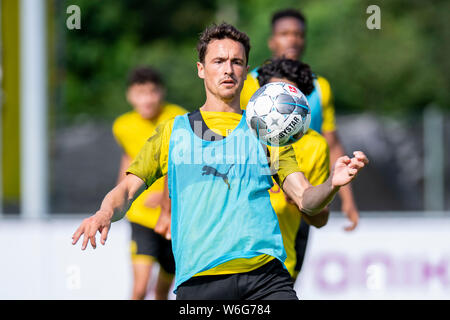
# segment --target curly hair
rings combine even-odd
[[[314,89],[314,82],[315,77],[310,69],[309,65],[296,60],[281,58],[275,58],[268,60],[257,70],[258,74],[257,79],[260,86],[262,86],[270,82],[270,78],[277,78],[286,79],[296,84],[296,85],[305,95],[309,95]]]
[[[248,36],[233,26],[227,23],[222,23],[219,25],[214,24],[204,30],[201,34],[199,40],[197,44],[197,49],[200,62],[204,63],[204,61],[208,44],[213,40],[230,39],[239,42],[244,46],[246,58],[246,63],[248,64],[249,53],[250,49],[250,40]]]

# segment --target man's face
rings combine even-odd
[[[239,96],[246,78],[248,70],[244,47],[240,42],[229,39],[212,40],[208,45],[203,63],[197,61],[198,73],[199,77],[204,79],[205,89],[211,94],[224,101],[228,102]]]
[[[129,87],[127,91],[127,98],[128,102],[132,105],[136,112],[138,112],[142,118],[149,120],[156,118],[159,113],[164,96],[164,91],[162,87],[151,82],[147,82],[142,84],[134,84]]]
[[[303,23],[297,19],[292,17],[285,17],[276,21],[272,31],[272,35],[269,41],[269,47],[272,52],[273,56],[280,58],[283,57],[288,59],[297,60],[300,58],[303,52],[305,44],[305,35]]]

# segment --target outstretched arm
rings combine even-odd
[[[330,211],[328,207],[325,207],[324,209],[320,211],[317,215],[311,216],[310,216],[306,214],[302,214],[302,219],[309,225],[313,226],[317,228],[320,228],[326,225],[328,221],[329,217]],[[285,194],[284,193],[287,202],[294,205],[297,204]]]
[[[89,240],[94,250],[96,247],[96,242],[95,238],[97,231],[101,234],[101,242],[104,246],[112,222],[122,219],[125,215],[132,203],[145,189],[145,184],[142,179],[132,174],[128,174],[121,182],[106,195],[102,202],[100,209],[92,216],[83,220],[83,221],[72,237],[72,244],[75,245],[83,234],[84,236],[81,249],[83,250],[87,247]]]
[[[346,156],[338,158],[334,166],[328,179],[322,184],[316,186],[312,186],[301,172],[295,172],[287,176],[283,184],[283,190],[296,204],[303,213],[313,216],[321,212],[332,200],[341,187],[346,185],[354,179],[356,175],[368,162],[368,160],[364,153],[360,151],[355,151],[353,159]]]
[[[76,244],[80,237],[84,235],[82,250],[84,250],[90,240],[92,247],[96,248],[95,235],[98,230],[101,234],[101,243],[104,245],[109,231],[111,222],[119,220],[123,218],[134,200],[145,190],[146,186],[151,186],[158,179],[167,173],[168,146],[173,125],[173,119],[160,124],[144,145],[128,169],[126,177],[113,189],[106,195],[99,210],[92,216],[84,220],[73,236],[73,244]]]

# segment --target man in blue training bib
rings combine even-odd
[[[101,232],[101,244],[105,243],[111,222],[121,219],[134,199],[144,190],[160,177],[167,175],[172,207],[171,225],[172,247],[176,263],[175,290],[178,299],[272,299],[297,300],[292,281],[283,263],[286,257],[277,217],[270,203],[268,190],[272,187],[272,174],[284,191],[296,204],[304,214],[317,215],[332,199],[341,186],[348,184],[368,162],[364,153],[357,151],[352,159],[346,156],[338,158],[327,182],[313,187],[299,170],[292,147],[272,148],[268,159],[267,152],[246,125],[244,112],[240,109],[240,94],[248,69],[248,60],[250,45],[248,36],[227,23],[208,27],[201,35],[197,47],[199,58],[197,64],[198,76],[205,81],[206,101],[198,110],[187,115],[179,116],[160,125],[146,143],[127,171],[127,177],[105,196],[100,208],[93,216],[84,220],[73,236],[74,245],[83,234],[82,251],[87,247],[88,241],[95,248],[97,231]]]

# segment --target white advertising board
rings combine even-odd
[[[450,219],[416,218],[369,218],[361,219],[360,224],[353,232],[344,232],[345,219],[331,219],[330,223],[321,229],[311,229],[310,239],[303,269],[295,285],[298,295],[302,299],[450,299]]]
[[[320,229],[312,229],[303,268],[295,285],[299,298],[307,300],[338,299],[450,299],[450,219],[416,218],[363,218],[355,231],[349,233],[343,230],[346,221],[334,214],[327,225]],[[0,219],[0,299],[127,299],[131,296],[132,271],[129,256],[129,244],[130,228],[126,221],[114,222],[106,245],[97,244],[97,249],[80,250],[80,243],[72,247],[71,236],[82,220],[82,216],[74,219],[28,220]]]

